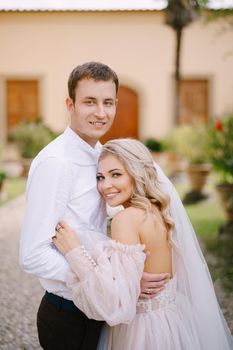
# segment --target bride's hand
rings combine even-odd
[[[65,256],[68,252],[77,247],[80,246],[80,240],[74,230],[69,227],[64,221],[60,221],[56,227],[55,235],[54,235],[52,239],[54,244],[60,252]]]

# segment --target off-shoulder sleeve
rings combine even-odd
[[[109,240],[96,245],[95,249],[91,254],[86,251],[84,247],[79,247],[74,249],[66,255],[67,260],[71,268],[71,272],[67,274],[67,284],[72,292],[72,298],[77,307],[83,311],[89,319],[104,320],[111,326],[121,323],[129,323],[135,315],[136,311],[136,305],[140,292],[140,281],[144,267],[145,255],[143,251],[144,245],[138,244],[129,246],[112,240]]]

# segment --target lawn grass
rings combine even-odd
[[[2,205],[6,203],[6,202],[15,198],[21,194],[25,191],[26,183],[26,178],[20,177],[11,177],[13,178],[8,178],[6,184],[6,188],[5,190],[7,194],[6,198],[2,199],[0,199],[0,205]]]
[[[185,208],[190,219],[194,227],[195,231],[200,237],[207,238],[214,238],[218,236],[219,228],[226,220],[225,214],[222,207],[219,199],[214,187],[214,182],[213,178],[210,178],[204,190],[204,193],[207,194],[208,198],[195,204],[189,205],[185,205]],[[183,199],[186,192],[190,191],[188,183],[184,182],[183,184],[175,184],[177,191]]]

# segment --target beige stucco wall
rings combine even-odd
[[[40,89],[41,93],[40,110],[42,116],[46,122],[59,132],[67,125],[68,117],[64,103],[67,93],[66,85],[68,76],[73,67],[86,61],[95,60],[104,62],[116,70],[120,78],[121,83],[129,86],[138,92],[140,104],[139,116],[140,120],[140,127],[139,134],[141,138],[163,136],[172,126],[173,112],[172,76],[174,67],[175,34],[168,26],[164,25],[164,14],[160,12],[105,12],[101,13],[68,12],[64,13],[0,13],[0,46],[1,50],[0,67],[0,138],[4,139],[6,122],[5,81],[10,78],[40,78]],[[204,25],[199,21],[186,29],[184,34],[182,64],[182,70],[184,77],[206,77],[211,79],[211,111],[213,115],[219,115],[228,110],[233,110],[233,53],[228,54],[233,47],[233,30],[217,36],[219,25]]]

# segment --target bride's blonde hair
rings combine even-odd
[[[122,162],[127,171],[134,180],[134,190],[130,200],[130,205],[138,208],[145,209],[146,212],[151,211],[154,205],[158,207],[161,213],[163,219],[169,231],[174,225],[169,212],[169,197],[161,191],[157,176],[157,172],[155,168],[153,159],[147,147],[138,140],[125,138],[127,139],[117,139],[109,141],[103,145],[99,160],[99,161],[109,155],[113,155]]]

